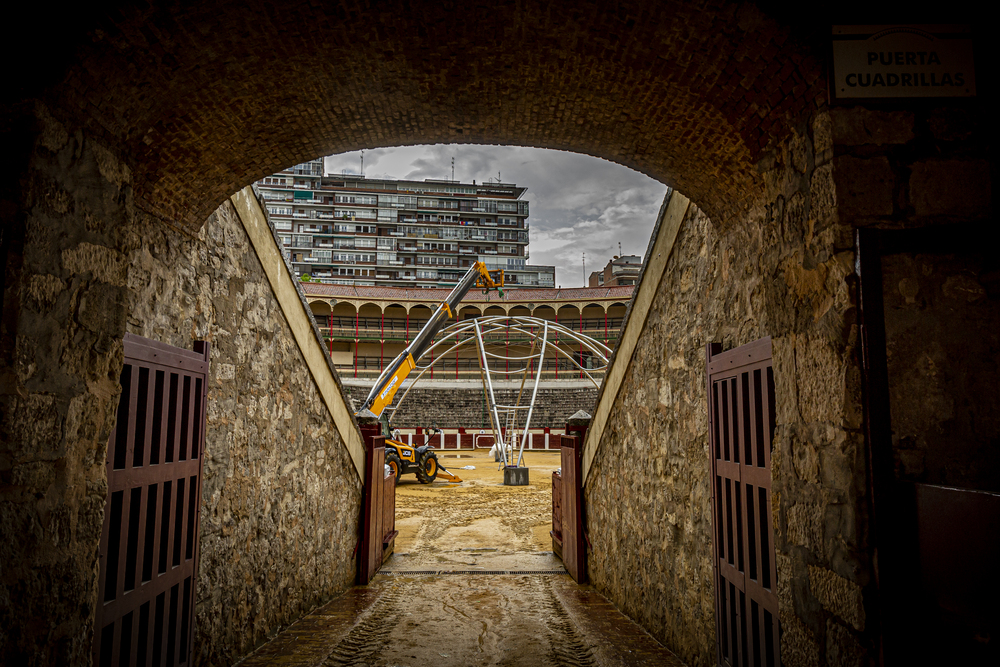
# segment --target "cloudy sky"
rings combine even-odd
[[[582,253],[586,253],[586,273],[599,270],[621,249],[622,254],[644,255],[655,218],[666,192],[666,186],[635,171],[600,159],[568,152],[518,147],[462,145],[425,145],[364,151],[364,170],[367,177],[405,179],[451,179],[451,158],[455,159],[455,180],[481,183],[491,178],[529,188],[523,197],[530,202],[530,263],[556,266],[556,286],[574,287],[583,285]],[[360,151],[325,158],[327,173],[359,173],[361,166]]]

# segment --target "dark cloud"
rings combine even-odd
[[[597,158],[561,151],[503,146],[450,145],[428,145],[366,150],[364,156],[365,173],[369,178],[426,179],[451,179],[451,158],[455,159],[455,178],[464,182],[497,179],[529,188],[523,199],[530,200],[530,264],[556,265],[556,284],[566,287],[582,285],[583,281],[582,253],[586,253],[586,273],[602,268],[612,256],[621,253],[642,255],[645,251],[656,215],[666,191],[666,186],[635,171]],[[361,164],[359,151],[325,158],[328,173],[359,173]]]

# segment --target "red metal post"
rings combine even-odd
[[[582,342],[579,347],[580,355],[580,360],[581,368],[579,377],[582,379],[583,377],[583,357],[582,352],[583,354]],[[582,308],[580,311],[580,332],[583,336],[583,327]]]
[[[384,310],[381,315],[380,330],[380,373],[383,369],[384,349]]]
[[[556,348],[557,352],[555,356],[556,365],[555,372],[555,378],[558,379],[558,375],[559,365],[560,361],[558,351],[558,330],[554,336]],[[558,315],[556,321],[558,324]]]
[[[509,317],[506,321],[506,328],[505,351],[505,373],[506,371],[505,379],[509,379]]]

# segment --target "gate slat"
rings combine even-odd
[[[174,640],[174,654],[177,665],[187,661],[181,658],[184,654],[181,640],[183,635],[182,622],[184,606],[183,595],[183,581],[177,585],[176,601],[177,599],[176,610],[174,613],[175,635]]]
[[[178,495],[178,513],[179,519],[177,527],[181,533],[175,538],[174,548],[177,554],[173,562],[175,567],[180,567],[186,560],[186,548],[188,521],[188,508],[191,484],[191,477],[182,477],[177,481]]]
[[[195,352],[181,350],[129,334],[125,338],[123,408],[110,440],[107,454],[108,502],[101,540],[100,603],[97,608],[92,653],[96,665],[103,654],[115,665],[149,664],[174,665],[188,662],[193,631],[199,513],[209,351],[208,343],[199,343]],[[111,526],[111,499],[119,493],[121,514],[115,525]],[[109,572],[109,547],[118,538],[116,572]],[[114,599],[104,602],[105,588],[112,583]],[[165,572],[160,574],[160,550],[165,554]],[[173,564],[176,547],[181,548],[178,567]],[[169,503],[164,498],[166,482],[171,486]],[[145,578],[145,559],[150,559],[149,579]],[[157,624],[157,600],[164,604]],[[176,633],[168,646],[171,622]],[[160,658],[173,654],[173,662],[166,663]],[[175,391],[170,391],[171,375],[176,379]],[[186,581],[188,603],[183,602]],[[106,638],[114,645],[101,646]],[[185,379],[189,389],[184,397]],[[168,462],[167,449],[173,450]],[[143,605],[147,611],[144,625]],[[117,578],[108,583],[109,575]]]
[[[713,535],[716,581],[717,660],[720,665],[756,665],[780,663],[777,620],[776,567],[770,493],[771,485],[770,453],[774,424],[774,392],[770,339],[766,338],[723,353],[719,344],[709,344],[706,349],[706,385],[708,398],[710,467],[712,476]]]
[[[128,389],[130,398],[128,417],[128,422],[126,431],[127,435],[125,455],[125,469],[132,467],[132,463],[134,459],[134,450],[135,428],[137,413],[137,403],[139,380],[139,366],[136,364],[131,364],[130,385]],[[126,390],[123,386],[122,391]],[[122,442],[117,445],[121,446]]]
[[[118,568],[115,593],[115,600],[120,600],[124,597],[125,579],[125,574],[127,555],[127,549],[129,534],[129,521],[131,501],[131,494],[126,491],[122,491],[122,502],[121,521],[118,528],[120,537],[119,544],[119,553]]]
[[[115,614],[125,616],[134,606],[137,610],[146,600],[146,595],[139,595],[127,594],[123,600],[111,601],[104,605],[107,618]],[[168,590],[175,585],[182,584],[184,579],[191,574],[180,568],[173,568],[153,580],[157,590],[152,592]],[[155,594],[151,598],[155,603]]]
[[[165,498],[164,511],[164,517],[160,520],[165,520],[163,535],[166,539],[166,544],[161,543],[160,548],[161,552],[158,554],[163,562],[164,574],[168,573],[172,571],[172,549],[174,538],[177,495],[177,480],[173,478],[164,482],[170,485],[170,498],[168,503]]]
[[[141,485],[148,485],[163,479],[166,473],[162,465],[121,471],[109,485],[109,491],[126,490]],[[186,461],[169,464],[170,471],[169,476],[176,476],[181,477],[197,475],[201,467],[199,461]]]

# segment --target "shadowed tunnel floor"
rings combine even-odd
[[[568,575],[510,574],[438,574],[430,575],[380,575],[366,587],[356,587],[293,625],[241,664],[245,666],[275,664],[301,666],[327,665],[418,666],[455,667],[471,665],[560,665],[683,666],[681,662],[589,586],[577,586]]]
[[[441,462],[466,480],[460,484],[420,484],[410,475],[404,475],[397,488],[396,526],[400,531],[393,554],[369,586],[357,586],[292,625],[242,663],[244,667],[275,664],[300,666],[343,665],[460,667],[470,665],[679,665],[683,664],[591,587],[576,585],[551,552],[551,472],[560,465],[558,451],[526,453],[531,485],[519,487],[502,486],[502,473],[486,452],[439,454]]]

